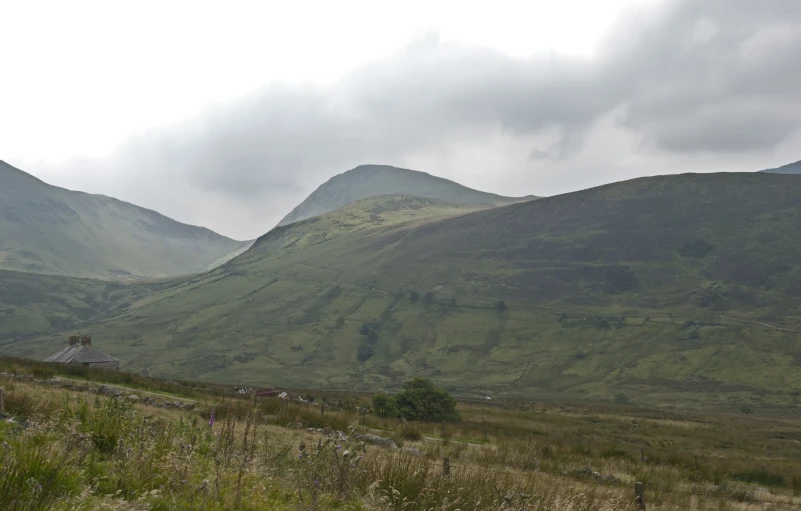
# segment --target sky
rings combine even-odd
[[[506,195],[554,195],[641,176],[690,172],[753,171],[801,160],[801,2],[794,0],[591,0],[466,2],[462,1],[253,1],[50,1],[0,2],[0,152],[1,159],[54,185],[116,197],[237,239],[252,239],[266,232],[326,179],[361,164],[385,164],[425,171],[478,189]]]

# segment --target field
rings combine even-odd
[[[300,392],[312,404],[233,393],[231,387],[213,384],[158,380],[132,374],[60,368],[18,359],[0,359],[0,387],[4,388],[6,418],[0,424],[0,508],[5,510],[194,509],[431,509],[634,510],[633,482],[644,482],[648,510],[791,510],[801,498],[801,417],[790,408],[777,415],[756,417],[744,410],[736,414],[657,409],[645,407],[545,401],[459,402],[462,422],[450,425],[417,423],[402,425],[369,414],[369,394]],[[394,440],[400,449],[372,445],[356,438],[370,433]],[[443,458],[449,459],[450,475],[443,474]],[[189,404],[165,407],[162,402]]]

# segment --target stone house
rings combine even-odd
[[[73,364],[102,369],[117,371],[119,370],[119,360],[104,353],[93,346],[90,336],[69,336],[69,345],[55,354],[45,359],[45,362],[49,362],[61,364]]]

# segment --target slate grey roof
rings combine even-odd
[[[115,362],[119,360],[104,353],[91,345],[84,345],[79,344],[68,346],[55,354],[45,359],[45,362],[51,362],[67,364],[70,363],[92,363]]]

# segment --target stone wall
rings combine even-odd
[[[102,369],[114,371],[119,371],[119,361],[111,362],[90,363],[88,366],[92,368]]]

